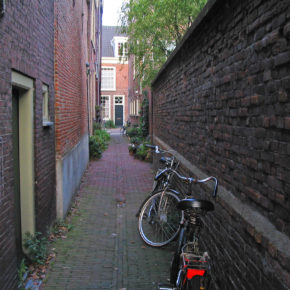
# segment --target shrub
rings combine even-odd
[[[128,136],[128,137],[132,138],[133,137],[139,136],[139,132],[138,128],[132,127],[130,128],[128,128],[126,132]]]
[[[18,274],[17,272],[18,280],[18,289],[21,289],[19,290],[25,289],[24,287],[24,283],[27,276],[27,272],[28,268],[25,262],[25,261],[24,257],[21,261],[21,262],[18,268]]]
[[[97,130],[101,130],[102,128],[102,127],[101,123],[94,122],[93,125],[93,132],[95,132]]]
[[[141,105],[141,110],[140,125],[141,133],[143,137],[144,137],[148,136],[149,132],[149,103],[147,98],[144,98]]]
[[[109,143],[110,137],[109,133],[103,130],[96,130],[93,136],[90,136],[89,142],[90,156],[91,157],[96,158],[100,158],[102,154],[107,148]]]
[[[136,145],[134,144],[129,144],[128,148],[129,152],[131,152],[135,153],[137,149]]]
[[[148,150],[149,150],[145,145],[145,143],[141,144],[140,144],[137,149],[136,152],[136,157],[142,160],[144,160],[148,154]]]
[[[28,256],[32,263],[35,263],[43,265],[45,262],[47,258],[47,248],[48,242],[47,238],[43,236],[41,232],[36,232],[35,235],[28,233],[25,234],[24,244],[25,250],[26,248],[28,252]]]
[[[107,121],[106,121],[104,125],[106,129],[107,127],[107,129],[110,128],[115,128],[115,124],[114,124],[113,120],[109,120]]]
[[[134,136],[130,138],[131,143],[134,144],[138,145],[142,143],[142,139],[141,138],[137,136]]]

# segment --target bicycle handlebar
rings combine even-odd
[[[163,150],[160,150],[158,146],[156,145],[157,146],[153,145],[147,144],[145,146],[151,149],[154,149],[155,151],[155,153],[160,153],[162,152],[159,152]]]
[[[166,168],[168,169],[165,169],[161,172],[160,173],[156,178],[157,179],[162,175],[167,172],[169,173],[173,173],[181,180],[186,183],[204,183],[208,181],[213,180],[215,183],[214,189],[212,195],[215,198],[217,194],[218,188],[218,182],[217,178],[216,178],[212,176],[206,178],[201,180],[190,177],[187,177],[183,176],[180,174],[175,170],[171,168]]]
[[[152,149],[156,149],[156,146],[148,144],[145,145],[145,146]]]
[[[145,144],[145,146],[151,149],[154,149],[155,153],[159,154],[160,153],[171,153],[169,154],[173,155],[172,150],[164,150],[162,149],[158,146],[157,145]]]

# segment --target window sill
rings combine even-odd
[[[43,122],[42,126],[45,127],[52,127],[54,123],[50,121],[43,121]]]

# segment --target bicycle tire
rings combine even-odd
[[[161,247],[166,245],[172,241],[177,235],[180,229],[180,222],[183,217],[183,212],[177,209],[177,205],[180,200],[177,195],[167,190],[164,192],[161,190],[152,195],[145,203],[141,210],[139,217],[138,226],[139,233],[144,242],[149,245],[153,247]]]
[[[144,206],[144,205],[148,200],[151,196],[152,196],[157,192],[161,191],[162,187],[162,185],[160,181],[154,181],[153,185],[153,189],[149,194],[143,201],[140,206],[136,214],[136,217],[139,217],[141,211]]]
[[[177,281],[177,278],[180,267],[180,259],[181,249],[185,242],[185,231],[183,226],[180,230],[177,244],[176,249],[176,250],[171,261],[170,270],[170,283],[174,284],[175,285]]]

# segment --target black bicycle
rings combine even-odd
[[[172,156],[166,157],[164,156],[159,159],[162,167],[158,169],[154,179],[153,188],[149,195],[146,198],[141,205],[136,215],[139,217],[138,224],[138,229],[141,237],[144,241],[147,244],[154,247],[161,247],[171,242],[178,234],[180,227],[180,222],[183,217],[183,211],[176,211],[177,204],[180,200],[180,196],[179,192],[171,188],[171,180],[174,172],[177,168],[179,164],[170,152],[161,149],[157,146],[147,145],[148,148],[154,149],[157,154],[164,153],[162,154],[168,153]]]
[[[203,226],[202,217],[206,215],[207,212],[214,210],[214,205],[211,201],[203,199],[196,199],[190,196],[188,196],[180,201],[177,206],[178,210],[183,212],[183,218],[180,224],[179,236],[177,246],[171,263],[170,274],[170,279],[171,285],[160,285],[158,289],[163,290],[184,289],[189,290],[206,290],[211,289],[210,266],[209,262],[210,258],[208,252],[200,249],[199,240],[201,230]],[[210,177],[200,180],[189,178],[182,176],[177,172],[171,170],[179,179],[187,183],[204,183],[210,181],[214,181],[214,187],[212,195],[215,199],[218,189],[218,180],[214,177]]]

